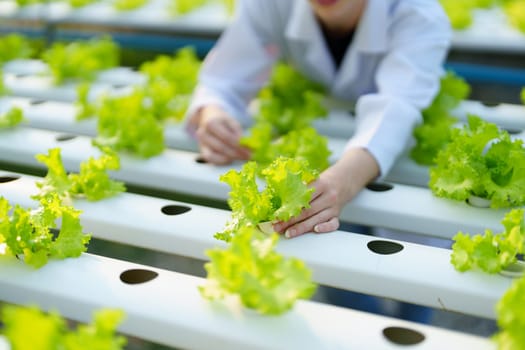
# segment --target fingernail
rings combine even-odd
[[[319,233],[319,225],[315,225],[313,229],[315,233]]]
[[[291,229],[289,229],[285,231],[285,237],[288,238],[292,238],[295,234],[295,230]]]

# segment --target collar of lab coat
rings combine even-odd
[[[294,3],[290,19],[285,30],[285,37],[292,42],[301,42],[305,44],[305,56],[307,61],[316,66],[327,81],[333,81],[335,74],[335,66],[332,64],[321,64],[324,63],[333,62],[331,58],[318,23],[311,7],[307,0],[299,0]],[[353,42],[349,50],[366,53],[380,53],[386,51],[387,47],[387,32],[386,28],[388,16],[388,1],[384,0],[368,0],[367,4],[354,36]],[[348,67],[348,57],[351,53],[348,51],[340,69],[353,71],[356,67]]]

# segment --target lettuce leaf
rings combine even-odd
[[[415,127],[413,133],[416,143],[411,152],[411,158],[419,164],[426,165],[432,165],[438,152],[450,141],[452,130],[458,120],[450,114],[450,111],[469,95],[470,91],[470,86],[460,77],[455,74],[451,71],[447,71],[440,81],[440,90],[429,107],[422,111],[423,123]]]
[[[460,129],[452,130],[451,141],[437,154],[435,166],[430,168],[430,176],[429,187],[436,196],[464,201],[473,195],[491,200],[491,207],[495,208],[521,206],[525,204],[525,151],[522,140],[512,140],[506,131],[500,129],[494,124],[486,122],[475,116],[470,116],[467,125]]]
[[[145,94],[139,87],[129,95],[118,97],[109,97],[102,100],[100,108],[98,110],[98,135],[94,142],[97,146],[113,148],[116,151],[127,151],[140,157],[148,158],[159,154],[163,152],[165,148],[164,137],[164,127],[148,108],[145,103]]]
[[[59,349],[68,350],[94,349],[101,350],[119,350],[123,349],[127,341],[125,337],[115,334],[116,328],[125,315],[121,309],[102,309],[94,312],[94,322],[90,324],[79,324],[76,330],[69,329],[66,320],[62,318],[58,312],[54,311],[46,313],[35,306],[24,307],[8,305],[2,311],[2,320],[4,325],[4,332],[13,349],[20,350],[55,350]],[[32,334],[28,337],[28,329]]]
[[[229,242],[240,228],[248,226],[255,227],[262,222],[280,220],[286,221],[300,213],[302,209],[309,207],[312,193],[315,190],[307,185],[318,176],[318,172],[310,168],[307,161],[300,159],[279,157],[268,166],[260,169],[257,163],[252,161],[245,163],[241,171],[231,170],[221,176],[220,180],[230,185],[231,189],[229,196],[228,203],[232,211],[231,218],[223,231],[216,233],[215,238]]]
[[[107,148],[103,149],[103,154],[97,159],[91,157],[86,161],[81,162],[80,167],[80,172],[68,174],[62,162],[60,147],[49,150],[47,155],[41,154],[36,156],[37,160],[45,164],[48,168],[48,172],[42,181],[38,181],[36,184],[39,189],[39,193],[31,197],[37,199],[43,198],[50,194],[54,193],[66,200],[72,197],[84,197],[91,201],[96,201],[113,196],[126,190],[124,183],[117,181],[111,179],[107,171],[120,169],[120,160],[117,154],[112,150]]]
[[[494,234],[491,230],[486,230],[484,235],[476,235],[472,236],[459,232],[453,238],[454,243],[452,247],[451,262],[458,271],[464,271],[472,269],[478,269],[490,273],[497,273],[509,265],[517,261],[517,256],[521,254],[525,253],[525,228],[524,209],[513,209],[507,213],[502,221],[504,227],[504,231],[498,234]]]
[[[525,332],[522,332],[525,328],[525,277],[515,280],[496,305],[497,321],[500,330],[492,337],[498,345],[498,349],[507,350],[525,350]]]
[[[24,117],[22,109],[18,107],[13,107],[8,110],[8,111],[4,113],[0,113],[0,129],[7,128],[11,128],[21,123],[24,119]]]
[[[223,249],[218,248],[209,250],[205,253],[210,257],[210,261],[204,265],[207,272],[207,283],[199,288],[202,295],[209,300],[222,299],[229,295],[237,295],[241,301],[243,305],[262,314],[276,315],[285,312],[290,309],[298,298],[310,298],[315,291],[316,286],[311,280],[311,273],[301,260],[293,258],[285,258],[273,250],[279,238],[277,234],[266,236],[253,227],[242,227],[236,232],[227,248]]]
[[[54,79],[55,84],[63,83],[66,79],[78,79],[82,81],[92,81],[96,76],[99,71],[117,66],[119,62],[120,54],[118,46],[108,37],[90,39],[87,41],[79,41],[68,43],[56,42],[42,54],[43,61],[47,63]]]
[[[4,245],[3,254],[19,256],[23,256],[25,263],[36,268],[44,266],[50,258],[63,259],[70,257],[78,257],[81,253],[86,251],[86,246],[91,236],[83,233],[79,218],[80,212],[72,207],[63,205],[61,199],[57,194],[53,193],[40,198],[40,206],[35,209],[25,209],[18,205],[12,208],[4,197],[0,197],[0,241]],[[56,237],[53,233],[58,218],[62,221]],[[12,215],[8,216],[11,209],[13,209]]]

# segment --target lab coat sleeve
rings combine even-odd
[[[203,106],[212,104],[222,107],[230,115],[237,119],[244,125],[248,125],[250,121],[247,109],[248,104],[268,79],[273,64],[277,58],[278,52],[271,38],[271,13],[264,5],[264,1],[254,0],[238,1],[237,13],[214,47],[209,53],[203,63],[199,76],[199,80],[187,113],[189,117]],[[265,24],[261,25],[267,19]]]
[[[346,149],[357,147],[365,148],[373,155],[380,167],[380,178],[384,177],[391,168],[397,157],[405,151],[411,143],[413,129],[421,120],[421,110],[429,105],[439,89],[439,80],[443,72],[442,65],[450,44],[451,30],[447,19],[440,9],[433,11],[422,7],[414,9],[400,9],[390,28],[391,36],[388,51],[379,65],[375,79],[378,92],[364,95],[357,100],[356,109],[356,132],[347,144]]]

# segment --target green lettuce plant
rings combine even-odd
[[[238,229],[233,236],[228,247],[211,249],[206,252],[211,261],[204,265],[207,272],[207,280],[205,285],[199,287],[201,294],[206,298],[211,300],[222,299],[230,295],[234,295],[238,297],[243,305],[264,315],[277,315],[285,312],[292,308],[296,300],[300,298],[306,299],[312,296],[316,289],[316,285],[311,281],[311,272],[300,259],[292,258],[286,258],[275,251],[275,246],[278,240],[278,235],[274,233],[270,236],[265,235],[253,227],[245,226]]]
[[[498,128],[495,124],[487,122],[476,116],[469,116],[468,124],[461,128],[452,129],[451,141],[437,154],[435,166],[430,168],[430,176],[429,187],[436,196],[463,201],[473,196],[484,198],[491,201],[491,207],[496,208],[521,206],[525,204],[525,151],[522,140],[512,140],[507,132]]]

